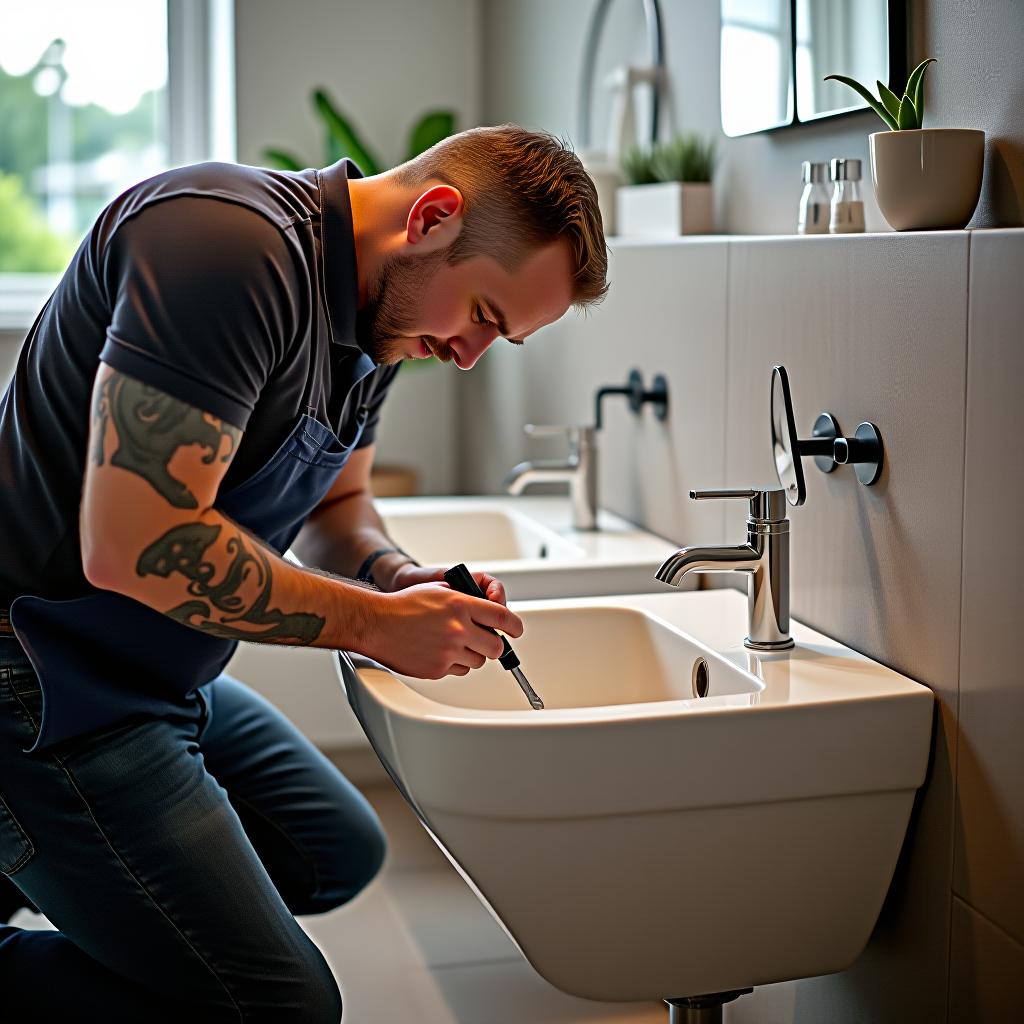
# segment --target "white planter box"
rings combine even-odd
[[[617,233],[622,236],[673,237],[685,234],[707,234],[712,232],[712,187],[710,183],[685,183],[670,182],[620,187],[616,193],[616,221]]]

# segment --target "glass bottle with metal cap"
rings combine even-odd
[[[865,231],[864,210],[860,187],[861,173],[861,160],[854,158],[833,158],[831,162],[831,176],[833,183],[833,192],[831,203],[829,229],[830,233],[861,233]]]
[[[827,182],[828,164],[808,161],[803,161],[802,166],[803,191],[800,202],[797,233],[802,234],[828,233],[830,217],[830,197]]]

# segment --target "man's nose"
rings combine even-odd
[[[454,353],[456,365],[461,369],[468,370],[472,368],[482,355],[498,336],[498,332],[494,327],[487,325],[476,325],[473,331],[454,338],[449,339],[449,346]]]

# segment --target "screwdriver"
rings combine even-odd
[[[521,670],[519,660],[506,638],[502,637],[503,649],[498,659],[503,668],[511,672],[533,708],[538,711],[544,708],[544,703],[538,696]],[[444,572],[444,579],[452,589],[466,595],[486,600],[486,596],[480,588],[464,563],[460,563]],[[489,627],[481,627],[496,635],[497,631]]]

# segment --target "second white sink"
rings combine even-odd
[[[490,562],[548,558],[576,560],[585,556],[582,547],[563,538],[553,530],[511,509],[482,505],[433,510],[421,506],[401,506],[396,503],[385,511],[385,521],[389,534],[403,549],[422,553],[421,557],[429,563],[448,566],[463,562]]]
[[[569,508],[563,496],[425,497],[378,499],[375,504],[396,543],[423,564],[450,566],[464,561],[472,571],[485,571],[501,579],[511,600],[655,592],[665,588],[653,578],[662,561],[678,547],[605,510],[599,510],[597,531],[577,531],[569,526]],[[697,579],[693,577],[681,589],[697,589]]]

